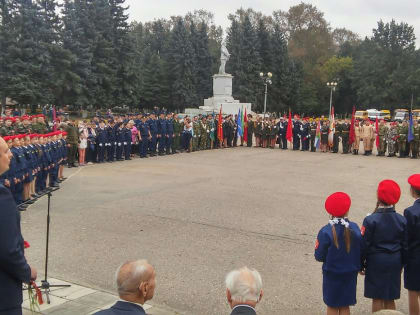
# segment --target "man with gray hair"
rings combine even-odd
[[[256,315],[256,311],[255,309],[256,305],[261,299],[263,295],[261,276],[257,270],[244,267],[239,269],[231,271],[226,277],[226,290],[227,300],[232,310],[231,315]]]
[[[145,302],[153,298],[156,283],[155,280],[156,274],[154,268],[145,260],[138,260],[136,261],[130,261],[123,264],[119,267],[116,273],[116,277],[117,289],[119,294],[120,300],[109,309],[97,312],[95,315],[146,315],[143,305]]]

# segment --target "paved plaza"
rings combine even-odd
[[[164,314],[230,314],[225,295],[224,277],[231,269],[246,265],[260,270],[263,280],[264,297],[257,308],[259,314],[323,314],[325,309],[322,299],[322,280],[321,263],[316,262],[313,255],[316,232],[329,221],[324,208],[325,198],[334,191],[346,191],[352,198],[350,218],[360,225],[366,215],[374,210],[376,202],[376,188],[379,181],[391,177],[401,185],[402,197],[396,209],[401,212],[414,201],[409,196],[408,176],[420,169],[420,160],[304,152],[288,150],[241,148],[208,151],[90,166],[65,171],[68,178],[52,196],[49,275],[106,294],[115,295],[114,274],[117,267],[126,260],[146,258],[155,266],[157,274],[157,286],[154,299],[148,302],[152,308],[172,311]],[[47,201],[45,197],[22,213],[22,233],[32,246],[25,252],[29,262],[42,272],[44,261]],[[363,298],[363,276],[358,276],[358,303],[352,310],[354,314],[365,314],[370,312],[370,300]],[[402,299],[396,302],[398,309],[408,314],[407,293],[402,289]]]

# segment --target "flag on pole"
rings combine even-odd
[[[244,128],[244,111],[242,107],[241,114],[241,122],[242,132],[242,136],[243,138]]]
[[[241,136],[242,138],[243,134],[242,127],[241,116],[242,118],[241,113],[241,109],[239,109],[238,115],[236,123],[237,123],[237,135]]]
[[[52,111],[53,128],[54,133],[57,129],[57,122],[56,111],[55,106],[53,106]]]
[[[355,106],[353,106],[352,116],[350,128],[349,139],[349,145],[351,146],[355,141]]]
[[[292,120],[291,111],[289,107],[289,113],[288,124],[287,128],[286,137],[287,141],[291,142],[293,141],[293,137]]]
[[[376,132],[376,146],[378,149],[380,145],[379,141],[380,143],[379,138],[379,127],[378,116],[376,116],[375,126]]]
[[[317,125],[315,139],[315,146],[318,150],[319,149],[321,140],[321,124],[320,120],[318,120]]]
[[[245,107],[244,118],[244,134],[243,138],[244,142],[247,142],[248,140],[248,122],[246,109]]]
[[[223,142],[223,136],[222,119],[222,106],[220,109],[218,121],[217,134],[218,138],[220,142]]]
[[[334,107],[332,107],[330,121],[330,125],[328,137],[328,142],[330,147],[332,147],[333,146],[335,130],[335,120],[334,111]]]
[[[414,132],[413,117],[412,113],[410,110],[409,117],[409,121],[408,138],[407,137],[409,143],[410,142],[414,140]]]

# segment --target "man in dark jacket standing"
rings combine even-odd
[[[36,279],[37,273],[35,269],[30,267],[27,262],[24,255],[24,241],[21,234],[20,221],[20,216],[13,198],[9,190],[0,183],[0,315],[22,315],[22,310],[21,305],[23,300],[22,289],[22,282],[29,282]],[[12,155],[4,139],[0,137],[0,175],[8,171]]]
[[[69,120],[65,131],[67,132],[67,139],[68,155],[67,153],[68,159],[68,167],[70,168],[72,167],[76,167],[75,163],[79,139],[79,132],[78,128],[74,125],[74,121],[70,120]]]

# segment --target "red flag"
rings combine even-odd
[[[248,122],[246,109],[245,107],[244,118],[244,126],[243,141],[246,142],[248,141]]]
[[[353,106],[352,117],[350,129],[349,140],[349,144],[352,145],[355,141],[355,106]]]
[[[378,116],[376,116],[376,120],[375,124],[376,130],[376,147],[379,148],[379,129]]]
[[[223,142],[223,136],[222,119],[222,108],[221,106],[218,120],[218,129],[217,133],[219,141],[222,142]]]
[[[289,110],[289,116],[287,130],[286,135],[286,139],[290,142],[294,141],[293,140],[293,135],[292,122],[292,118],[290,108]]]

